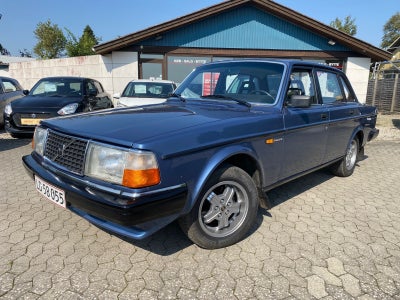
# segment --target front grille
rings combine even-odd
[[[52,131],[49,131],[48,134],[44,155],[46,157],[57,164],[61,166],[74,173],[78,174],[83,175],[84,171],[85,155],[88,141],[69,136],[56,133]]]

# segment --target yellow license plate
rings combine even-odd
[[[21,118],[21,124],[24,125],[38,125],[42,119],[33,119],[25,118]]]

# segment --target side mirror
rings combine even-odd
[[[286,103],[288,107],[299,108],[307,108],[311,106],[311,96],[297,95],[292,95],[287,101]]]
[[[122,96],[121,95],[120,93],[114,93],[113,96],[113,98],[118,99]]]
[[[90,90],[88,94],[89,97],[94,97],[98,95],[98,92],[95,90]]]
[[[28,95],[29,94],[29,90],[24,90],[22,91],[24,95]]]

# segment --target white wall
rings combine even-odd
[[[105,90],[112,95],[117,92],[121,92],[127,83],[132,80],[138,78],[138,56],[136,52],[113,52],[112,54],[104,56],[99,55],[85,56],[45,60],[37,60],[25,62],[17,62],[9,64],[9,69],[8,76],[16,79],[20,82],[24,89],[31,89],[36,82],[43,77],[58,76],[72,76],[87,77],[95,79],[101,82]]]
[[[6,77],[10,77],[10,75],[8,71],[8,69],[1,69],[0,72],[0,76]]]
[[[368,86],[369,72],[370,68],[371,60],[370,58],[358,57],[349,57],[347,60],[346,70],[346,74],[353,88],[360,103],[366,103],[367,90]]]

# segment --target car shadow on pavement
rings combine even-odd
[[[134,246],[161,256],[169,256],[181,251],[186,248],[193,245],[193,244],[184,234],[180,229],[177,220],[152,235],[142,240],[135,240],[122,236],[117,235],[106,230],[102,229],[101,230],[105,231],[112,235],[114,235],[128,243],[132,244]]]
[[[0,130],[0,152],[15,149],[30,144],[32,140],[32,136],[27,136],[23,138],[19,138],[17,139],[12,137],[4,132],[4,130]]]
[[[335,177],[328,169],[324,169],[314,172],[290,182],[278,187],[271,190],[267,193],[271,204],[272,208],[281,204],[325,182]]]

